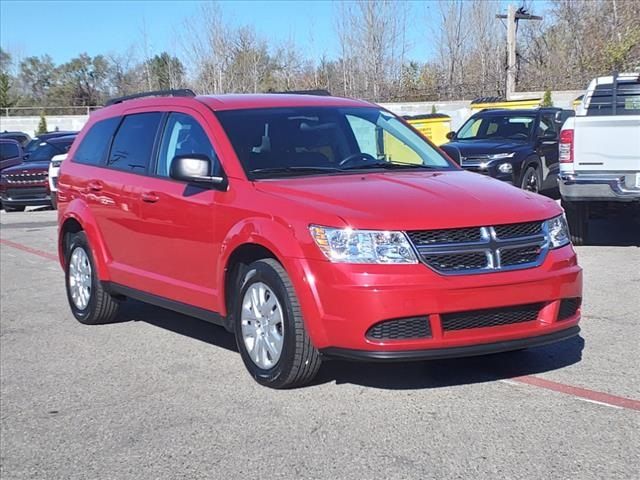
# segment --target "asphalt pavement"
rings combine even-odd
[[[319,479],[638,479],[640,470],[640,224],[632,219],[593,221],[595,245],[576,248],[585,273],[582,331],[580,338],[525,351],[474,358],[401,364],[325,363],[312,387],[277,392],[260,386],[247,375],[231,335],[217,326],[137,302],[127,301],[118,324],[85,327],[74,320],[67,305],[62,271],[56,260],[56,211],[0,212],[0,478],[4,479]]]

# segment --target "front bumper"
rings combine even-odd
[[[640,172],[605,172],[589,173],[565,172],[560,174],[559,179],[559,186],[561,195],[565,200],[574,201],[610,201],[629,202],[640,201],[640,189],[637,185],[637,176]]]
[[[17,188],[13,187],[3,188],[0,191],[0,200],[4,205],[11,206],[47,206],[51,204],[51,197],[48,185],[43,186],[27,187],[21,187]]]
[[[335,264],[325,261],[298,261],[292,278],[299,279],[296,286],[306,324],[314,346],[328,354],[384,359],[419,357],[466,356],[471,351],[494,351],[523,348],[517,340],[526,339],[528,344],[536,343],[534,337],[558,340],[577,333],[576,327],[580,319],[580,308],[568,318],[559,321],[560,300],[582,297],[582,273],[571,245],[550,252],[540,267],[522,270],[459,276],[444,276],[436,273],[424,265],[355,265]],[[532,321],[485,327],[454,330],[444,330],[441,316],[446,314],[529,304],[541,304],[538,316]],[[429,338],[412,338],[376,340],[366,335],[370,328],[380,322],[411,317],[426,317],[432,330]],[[485,345],[477,350],[466,347]]]

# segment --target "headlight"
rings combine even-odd
[[[500,153],[496,154],[488,155],[488,158],[491,160],[505,159],[512,158],[515,156],[515,152],[510,152],[512,153]]]
[[[417,259],[404,233],[391,231],[357,230],[347,228],[341,229],[311,225],[309,232],[320,249],[330,261],[338,263],[381,264],[417,264]]]
[[[503,163],[498,166],[498,170],[502,173],[506,173],[507,174],[512,173],[513,169],[513,167],[511,163],[506,162],[504,163]]]
[[[552,249],[564,246],[570,243],[569,230],[564,215],[560,215],[545,222],[545,226],[549,236],[550,242],[550,246]]]

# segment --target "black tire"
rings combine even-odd
[[[21,212],[25,211],[26,207],[27,206],[21,205],[15,206],[11,206],[3,205],[4,210],[8,213],[11,212]]]
[[[68,301],[74,317],[81,323],[89,325],[93,325],[111,323],[116,320],[120,302],[105,291],[96,273],[95,264],[90,247],[84,232],[79,232],[71,235],[67,243],[68,246],[65,257],[65,282]],[[70,265],[73,252],[77,249],[82,249],[87,256],[91,270],[91,283],[89,299],[87,306],[81,309],[73,302],[70,285]]]
[[[311,382],[317,373],[321,363],[320,354],[312,344],[306,331],[299,303],[288,275],[280,263],[270,258],[265,258],[252,263],[243,271],[240,286],[239,294],[235,296],[233,315],[235,326],[235,333],[237,345],[246,368],[257,382],[268,387],[282,389],[302,386]],[[242,304],[245,294],[250,287],[257,282],[261,282],[267,285],[275,294],[278,301],[282,307],[284,332],[282,351],[279,359],[274,366],[268,369],[260,368],[251,358],[244,341],[242,330]]]
[[[562,200],[561,203],[564,209],[568,224],[572,243],[577,246],[584,245],[588,242],[589,210],[588,204],[584,202],[573,202]]]
[[[521,178],[520,187],[524,190],[530,191],[535,193],[539,193],[542,188],[542,180],[541,175],[539,170],[532,166],[528,166],[525,170]]]

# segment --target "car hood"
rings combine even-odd
[[[318,222],[314,218],[314,210],[319,218],[327,218],[326,213],[332,213],[354,228],[398,230],[450,228],[514,223],[547,219],[560,214],[562,210],[554,201],[536,194],[524,191],[492,178],[461,170],[433,172],[392,172],[371,174],[319,176],[290,179],[265,180],[254,183],[257,189],[267,194],[287,199],[292,202],[291,211],[303,212],[309,223]]]
[[[35,161],[33,162],[23,162],[17,165],[3,169],[2,174],[26,173],[36,171],[48,171],[50,161],[39,162],[41,161]]]
[[[458,148],[462,156],[468,156],[490,154],[517,152],[531,148],[528,143],[523,141],[503,140],[494,140],[490,141],[486,140],[482,140],[478,141],[456,141],[445,144],[446,146]]]

